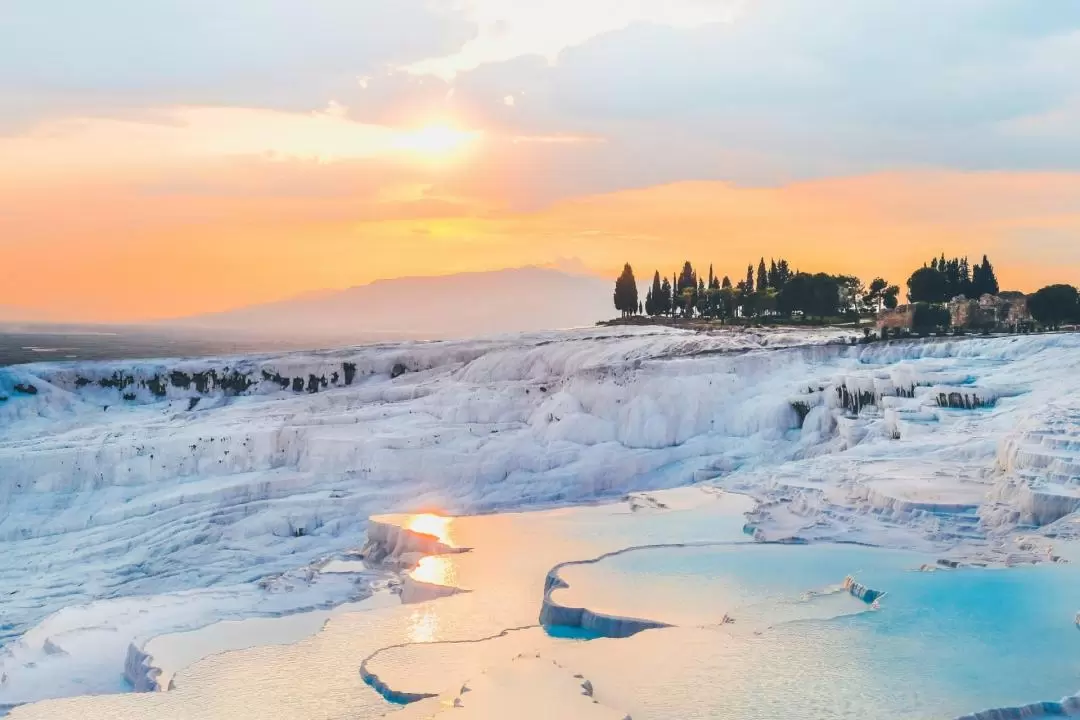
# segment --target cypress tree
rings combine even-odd
[[[626,263],[622,272],[616,282],[613,299],[616,309],[620,311],[624,317],[634,314],[638,309],[639,305],[636,281],[630,264]]]
[[[696,289],[697,284],[695,272],[690,261],[685,261],[681,273],[678,278],[677,285],[677,289],[680,294],[686,289]]]
[[[782,290],[792,275],[788,262],[784,259],[777,262],[777,278],[776,283],[771,286],[778,291]]]
[[[759,263],[757,274],[757,287],[758,291],[763,291],[770,286],[766,266],[763,257],[762,257]]]
[[[651,315],[656,315],[666,313],[666,304],[664,301],[664,291],[661,284],[660,276],[658,271],[654,271],[654,276],[651,287],[650,292],[652,299],[652,310],[647,311]]]
[[[994,270],[987,256],[984,254],[982,262],[982,272],[981,270],[983,288],[983,292],[993,295],[998,295],[1000,291],[1000,287]]]
[[[747,295],[754,293],[754,270],[752,264],[748,266],[746,279],[745,284],[745,291]]]

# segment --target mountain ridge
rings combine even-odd
[[[319,290],[288,298],[224,311],[164,320],[159,325],[197,329],[235,330],[241,332],[319,336],[388,333],[435,338],[549,330],[589,325],[612,316],[610,282],[598,277],[538,266],[528,266],[490,271],[473,271],[437,276],[411,276],[380,280],[339,290]]]

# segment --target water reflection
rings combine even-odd
[[[454,543],[451,532],[453,518],[440,516],[429,512],[410,516],[406,528],[412,531],[436,537],[440,542],[453,547]]]
[[[439,616],[432,604],[427,603],[416,607],[409,617],[407,634],[409,642],[419,643],[424,642],[434,642],[437,638],[439,627]]]
[[[449,556],[425,556],[410,573],[412,578],[421,582],[439,585],[457,587],[457,571]]]

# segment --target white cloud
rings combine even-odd
[[[418,74],[431,74],[448,80],[461,72],[473,69],[483,64],[508,60],[524,55],[540,55],[553,61],[564,48],[580,44],[599,35],[626,27],[636,22],[647,22],[679,27],[694,27],[713,22],[731,21],[745,0],[602,0],[547,0],[541,3],[530,0],[464,0],[464,13],[479,29],[478,35],[455,52],[426,59],[407,66],[408,71]]]
[[[460,13],[433,10],[428,0],[310,0],[306,2],[268,2],[264,0],[157,0],[150,2],[103,0],[73,2],[66,0],[4,0],[0,22],[0,128],[31,123],[44,116],[63,114],[112,114],[118,109],[167,105],[219,105],[301,110],[323,107],[334,97],[347,103],[347,95],[362,89],[363,78],[385,68],[456,50],[475,33],[475,28]]]
[[[1073,122],[1080,87],[1080,4],[1072,0],[1046,0],[1036,13],[1026,0],[755,0],[731,23],[635,24],[563,49],[553,65],[534,55],[483,65],[454,77],[458,110],[480,114],[511,134],[533,136],[601,136],[608,146],[576,161],[573,184],[592,176],[597,191],[691,178],[774,184],[802,178],[929,166],[968,169],[1080,169],[1080,127]],[[525,91],[530,99],[514,112],[484,115],[488,97]]]

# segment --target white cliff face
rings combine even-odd
[[[303,606],[345,601],[364,590],[323,582],[314,560],[363,545],[367,517],[385,511],[476,511],[579,500],[714,479],[748,491],[764,503],[751,525],[766,538],[837,536],[894,542],[970,543],[1019,523],[1044,524],[1072,511],[1070,486],[1075,477],[1067,413],[1080,396],[1080,336],[1064,335],[893,343],[862,346],[826,345],[838,332],[697,334],[655,329],[602,329],[475,341],[383,345],[339,351],[221,359],[34,365],[0,369],[0,474],[0,585],[7,593],[0,629],[0,674],[41,672],[30,666],[65,645],[59,633],[23,634],[63,607],[96,601],[106,617],[109,601],[209,588],[245,598],[229,612],[259,614],[262,578],[311,566],[303,582],[313,595]],[[209,603],[203,611],[163,625],[162,631],[204,625],[223,616]],[[58,679],[35,684],[45,696],[81,691]],[[0,704],[27,700],[10,684],[0,683]],[[143,625],[119,646],[157,631]],[[961,403],[939,403],[943,392],[960,394]]]

